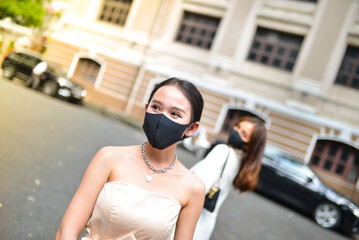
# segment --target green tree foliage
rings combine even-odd
[[[43,19],[46,13],[46,9],[44,7],[44,0],[0,0],[0,20],[4,19],[9,17],[14,22],[20,25],[27,26],[41,27],[43,23]]]

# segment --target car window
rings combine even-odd
[[[28,55],[24,53],[18,53],[18,55],[22,58],[26,60],[31,60],[31,56]]]
[[[27,56],[23,53],[17,53],[15,54],[18,58],[19,57],[23,59],[27,59]]]
[[[280,155],[279,166],[282,169],[291,173],[299,176],[302,178],[312,177],[313,175],[312,171],[306,166],[298,161],[289,157],[290,156]]]
[[[42,60],[40,58],[33,56],[28,56],[29,60],[33,61],[31,62],[40,63]]]
[[[265,148],[264,155],[265,159],[273,163],[277,161],[276,160],[278,155],[278,151],[274,150],[276,149],[268,148],[269,147]]]
[[[25,53],[20,52],[16,53],[18,57],[20,57],[24,62],[25,60],[27,64],[35,65],[40,62],[41,62],[41,59],[35,56],[30,55],[26,53]]]

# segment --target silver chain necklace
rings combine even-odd
[[[175,153],[175,158],[169,166],[165,168],[159,169],[158,169],[151,165],[150,161],[148,160],[146,155],[145,152],[145,147],[146,141],[144,141],[141,146],[142,156],[147,166],[148,175],[147,175],[145,179],[147,182],[151,182],[152,180],[152,175],[156,173],[164,173],[173,168],[177,160],[177,156]],[[154,173],[150,173],[149,170],[150,168],[153,172]]]

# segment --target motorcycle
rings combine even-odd
[[[205,128],[201,127],[200,127],[195,134],[194,134],[190,137],[183,140],[182,142],[182,146],[186,149],[190,151],[195,153],[195,154],[198,159],[202,159],[205,155],[207,151],[207,150],[211,145],[209,141],[207,139],[207,132]]]

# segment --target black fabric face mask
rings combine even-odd
[[[153,114],[146,112],[144,122],[142,127],[144,131],[151,146],[157,149],[162,150],[183,139],[182,135],[187,128],[190,124],[183,125],[175,122],[166,117],[164,114]]]
[[[243,141],[238,132],[232,129],[229,135],[228,141],[228,145],[229,144],[235,148],[242,149],[243,151],[243,146],[247,144],[247,143]]]

